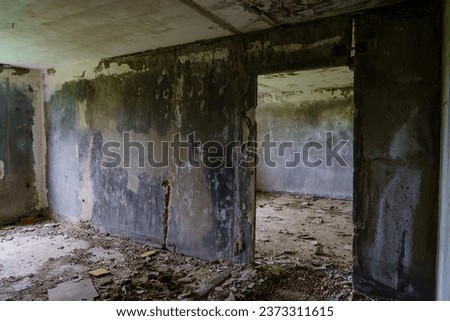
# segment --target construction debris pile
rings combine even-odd
[[[253,266],[234,264],[223,261],[208,262],[159,249],[155,249],[129,240],[100,233],[88,224],[52,223],[43,223],[0,230],[0,300],[207,300],[341,300],[364,299],[362,295],[356,295],[352,288],[351,271],[336,266],[324,257],[319,256],[313,260],[307,261],[283,253],[269,258],[258,258]]]

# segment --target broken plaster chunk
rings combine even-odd
[[[151,251],[147,251],[141,254],[140,257],[143,258],[150,257],[156,254],[157,252],[157,250],[149,250]]]
[[[110,274],[110,271],[107,270],[103,268],[101,268],[87,272],[91,275],[95,277],[98,277]]]
[[[5,227],[1,227],[0,229],[3,230],[11,230],[16,228],[16,226],[3,226]]]
[[[226,281],[231,275],[231,274],[230,270],[228,270],[223,272],[217,276],[211,279],[207,282],[206,283],[201,285],[198,289],[194,291],[194,294],[199,298],[201,298],[207,295],[210,291]]]

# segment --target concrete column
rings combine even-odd
[[[441,98],[442,24],[441,20],[442,6],[434,2],[423,4],[416,4],[395,11],[370,13],[357,18],[356,29],[355,82],[355,173],[354,218],[355,225],[353,279],[355,289],[381,295],[404,299],[434,300],[436,296],[436,258],[438,250],[439,175],[441,140]]]
[[[450,0],[444,0],[444,31],[443,54],[443,85],[442,90],[443,94],[442,123],[441,167],[440,188],[439,223],[439,244],[438,248],[437,279],[437,300],[450,300],[450,207],[450,150],[449,146],[450,142],[450,118],[449,107],[450,85]]]

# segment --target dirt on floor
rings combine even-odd
[[[257,257],[270,257],[284,254],[304,260],[310,260],[319,256],[328,262],[348,270],[352,265],[352,239],[353,233],[352,210],[352,201],[325,198],[321,198],[277,193],[257,193],[256,226],[256,249]]]
[[[49,290],[62,285],[92,282],[96,292],[95,300],[361,300],[372,299],[353,290],[349,263],[350,251],[346,256],[340,255],[348,250],[337,249],[339,242],[349,245],[349,231],[343,224],[340,230],[337,225],[328,225],[332,218],[349,215],[341,212],[350,205],[340,201],[339,209],[326,211],[327,200],[298,198],[282,195],[272,195],[268,201],[266,196],[257,199],[262,210],[258,220],[267,220],[267,226],[259,225],[258,238],[271,240],[257,243],[259,252],[253,265],[241,265],[222,261],[208,262],[158,249],[123,238],[101,233],[87,223],[73,224],[66,222],[42,222],[37,224],[0,229],[0,300],[49,300]],[[286,220],[277,207],[293,209],[308,208],[309,214],[296,214],[306,219],[305,223],[287,224],[277,224]],[[314,254],[313,238],[307,240],[306,236],[314,237],[323,247],[324,252]],[[328,232],[320,228],[328,229],[337,235],[335,249],[330,238],[321,237]],[[105,269],[107,274],[97,277],[88,273],[100,268]],[[315,225],[309,221],[321,218],[324,223]],[[283,237],[287,237],[292,241],[284,242]],[[270,233],[270,228],[274,228],[275,234]],[[287,235],[278,231],[288,231]],[[308,202],[314,205],[301,205]],[[316,227],[312,231],[307,227]]]

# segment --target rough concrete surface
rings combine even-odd
[[[329,262],[346,269],[352,269],[352,238],[353,234],[352,211],[352,202],[337,199],[319,198],[312,196],[304,196],[282,193],[257,193],[256,233],[256,258],[263,258],[286,254],[304,260],[310,260],[315,257],[326,257]]]
[[[45,172],[45,136],[43,130],[43,94],[42,75],[41,71],[9,67],[0,65],[0,162],[1,166],[0,181],[0,224],[7,224],[15,222],[24,217],[36,215],[41,210],[47,207]]]
[[[174,157],[170,156],[170,165],[164,168],[140,167],[136,152],[132,153],[129,167],[104,168],[100,165],[105,158],[102,152],[103,144],[110,141],[124,142],[124,135],[129,133],[130,142],[154,143],[156,161],[162,161],[161,145],[165,141],[172,141],[175,134],[180,133],[181,140],[186,141],[188,135],[194,133],[195,139],[204,143],[213,140],[226,145],[232,141],[246,141],[243,126],[253,125],[254,119],[245,114],[256,106],[256,73],[276,68],[294,66],[299,69],[313,67],[342,65],[347,61],[351,38],[351,20],[344,17],[259,34],[247,35],[199,46],[194,45],[183,48],[173,48],[166,51],[104,60],[93,72],[82,68],[78,73],[64,72],[74,66],[62,66],[56,69],[56,75],[48,75],[49,90],[46,96],[46,126],[48,149],[48,178],[50,207],[54,214],[72,219],[88,218],[98,227],[111,233],[123,235],[180,253],[197,256],[210,260],[223,259],[247,263],[251,261],[252,241],[253,205],[247,191],[251,180],[250,170],[239,167],[240,155],[229,149],[224,157],[233,166],[214,168],[182,166],[173,162]],[[128,65],[116,74],[117,65]],[[119,149],[120,156],[124,159],[124,151]],[[247,70],[252,65],[259,69]],[[69,77],[61,78],[60,73]]]
[[[68,223],[56,224],[46,222],[25,227],[19,227],[9,230],[0,230],[0,247],[15,249],[18,254],[12,257],[3,255],[0,259],[0,300],[43,300],[54,299],[68,299],[67,295],[72,294],[71,299],[92,299],[95,295],[95,300],[267,300],[363,300],[372,299],[352,289],[351,269],[348,265],[339,263],[331,256],[309,254],[303,259],[295,255],[281,252],[266,255],[259,255],[254,266],[235,264],[224,261],[208,262],[163,250],[155,250],[145,245],[136,243],[124,238],[116,238],[100,232],[87,224],[75,225]],[[35,241],[43,238],[49,250],[31,251],[35,248],[33,242],[25,242],[31,238]],[[110,274],[98,277],[91,276],[88,272],[99,268],[106,269]],[[68,288],[71,292],[58,292],[57,289]],[[30,262],[25,270],[23,261]],[[59,248],[53,249],[57,239]],[[276,242],[277,234],[271,239]],[[308,234],[315,233],[308,228]],[[95,288],[90,287],[91,281]],[[263,248],[261,253],[267,252]]]
[[[95,2],[83,0],[60,1],[48,0],[18,0],[0,4],[0,19],[2,26],[0,33],[3,45],[0,49],[1,63],[13,64],[40,69],[52,67],[55,63],[81,61],[116,56],[193,42],[260,30],[288,24],[310,21],[315,19],[334,16],[365,9],[403,2],[408,0],[337,0],[329,1],[319,0],[303,2],[294,1],[260,0],[256,1],[238,0],[229,1],[219,0],[176,0],[154,1],[129,0],[125,2],[120,0],[96,0]]]
[[[191,288],[173,292],[179,276],[187,276],[185,267],[175,271],[176,281],[167,275],[167,262],[190,261],[181,255],[196,256],[217,263],[204,263],[199,271],[205,273],[210,267],[211,282],[233,264],[221,261],[249,263],[254,259],[255,219],[255,169],[238,165],[251,155],[227,149],[224,158],[234,166],[213,168],[171,165],[162,169],[138,167],[139,159],[133,154],[130,167],[102,168],[102,144],[115,140],[123,142],[126,132],[134,143],[151,141],[158,147],[179,132],[182,139],[215,140],[225,145],[234,142],[254,141],[256,137],[257,75],[349,65],[355,68],[355,145],[353,280],[356,289],[403,299],[435,299],[436,274],[441,116],[441,76],[442,10],[440,1],[410,1],[396,7],[363,12],[354,17],[347,15],[296,25],[279,27],[283,22],[278,13],[289,21],[298,7],[280,6],[280,2],[256,1],[248,8],[259,16],[268,9],[278,14],[265,17],[264,22],[278,27],[270,30],[96,61],[91,54],[98,49],[86,47],[91,62],[58,64],[47,70],[46,75],[24,69],[0,66],[0,104],[7,107],[0,110],[0,178],[1,224],[16,221],[44,209],[48,202],[53,216],[77,221],[87,220],[103,232],[126,236],[160,249],[157,273],[147,275],[143,261],[120,270],[119,255],[113,255],[112,267],[126,273],[100,298],[177,298],[209,285],[198,282]],[[32,275],[4,280],[5,298],[45,299],[47,288],[69,280],[89,268],[95,268],[106,261],[80,249],[75,250],[57,260],[63,265],[54,266],[51,259],[40,268],[53,271],[56,276],[43,286],[39,284],[27,293]],[[190,23],[189,10],[194,9],[204,22],[200,29],[213,24],[222,26],[206,30],[212,38],[222,29],[230,33],[233,27],[223,16],[212,17],[207,11],[208,3],[182,1]],[[71,6],[61,6],[61,10],[42,24],[56,22],[73,29],[83,25],[64,21]],[[258,263],[273,277],[281,274],[280,269],[265,268],[275,262],[293,263],[291,258],[283,256]],[[130,269],[158,281],[148,294],[145,280],[133,283]],[[118,248],[125,246],[136,251],[121,257],[134,258],[144,247],[116,238]],[[334,268],[320,261],[321,279],[332,280]],[[12,41],[24,30],[11,23],[11,27],[1,29]],[[365,1],[346,1],[345,13],[359,10]],[[310,263],[304,273],[290,273],[298,279],[318,275]],[[47,47],[39,52],[24,48],[9,53],[35,53],[38,60],[47,54]],[[211,298],[232,297],[230,282],[226,291],[213,294]],[[338,297],[333,280],[324,298]],[[76,52],[61,42],[52,42],[61,49],[54,52]],[[313,10],[323,17],[330,15],[319,4]],[[3,242],[15,242],[13,232],[5,232]],[[22,12],[24,2],[3,12]],[[102,241],[93,239],[90,247],[104,247]],[[266,298],[267,291],[248,291]],[[81,235],[95,237],[89,230],[80,230]],[[86,12],[69,17],[78,22]],[[194,144],[189,142],[186,152],[195,152]],[[45,93],[45,109],[41,103],[43,89]],[[332,6],[342,5],[343,1],[331,1]],[[71,265],[67,274],[59,268]],[[174,41],[162,32],[161,39]],[[115,1],[119,9],[125,2]],[[248,297],[244,289],[240,297]],[[98,30],[104,36],[105,27]],[[159,161],[163,153],[156,152]],[[104,53],[116,52],[107,48]],[[378,6],[385,2],[373,1]]]
[[[355,82],[360,90],[355,90],[356,117],[355,122],[355,199],[354,281],[358,289],[405,298],[424,299],[435,299],[436,279],[436,264],[439,188],[441,95],[441,70],[435,66],[441,59],[441,45],[442,30],[439,4],[401,10],[387,14],[383,13],[369,14],[358,18],[356,26]]]
[[[262,143],[266,134],[270,134],[271,139],[279,146],[288,142],[292,145],[282,150],[274,148],[268,154],[276,166],[271,166],[265,160],[267,156],[262,146],[258,149],[260,157],[260,163],[257,168],[256,189],[263,191],[274,191],[330,197],[352,199],[353,195],[353,115],[354,108],[353,97],[353,86],[344,88],[312,88],[299,91],[291,91],[287,89],[258,95],[258,105],[256,109],[257,141]],[[337,153],[338,158],[328,162],[327,158],[336,146],[340,147]],[[309,144],[317,144],[312,148],[304,149]],[[345,145],[339,146],[341,141]]]

